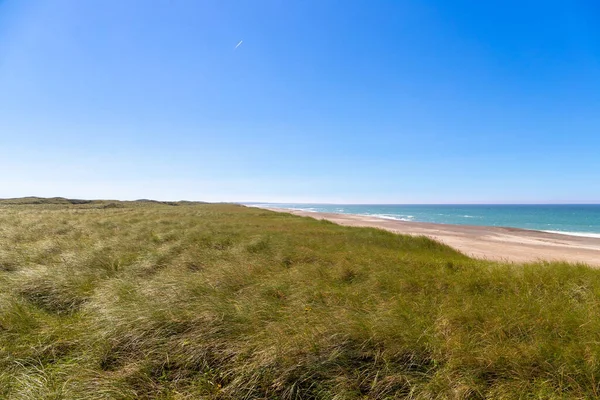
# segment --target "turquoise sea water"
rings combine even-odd
[[[549,231],[574,235],[600,237],[600,204],[586,205],[354,205],[332,204],[295,204],[291,203],[281,204],[262,204],[255,203],[247,205],[283,208],[319,212],[366,215],[403,221],[427,222],[449,224],[511,227],[535,230]]]

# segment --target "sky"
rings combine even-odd
[[[0,197],[57,196],[77,198],[343,203],[600,203],[600,5],[597,1],[333,0],[192,0],[147,1],[137,0],[0,0]]]

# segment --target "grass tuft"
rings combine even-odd
[[[403,236],[377,229],[342,227],[329,222],[238,206],[144,201],[128,202],[30,198],[0,201],[0,398],[16,399],[59,398],[86,399],[357,399],[600,398],[600,271],[579,264],[557,263],[506,264],[471,259],[451,248],[427,238]]]

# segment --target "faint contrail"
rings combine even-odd
[[[235,46],[234,50],[238,48],[243,42],[243,40],[242,40]]]

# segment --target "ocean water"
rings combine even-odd
[[[290,203],[280,204],[271,203],[267,204],[252,203],[246,205],[283,208],[319,212],[366,215],[395,220],[465,225],[494,226],[511,227],[593,237],[600,237],[600,204],[578,205],[354,205],[332,204],[294,204]]]

